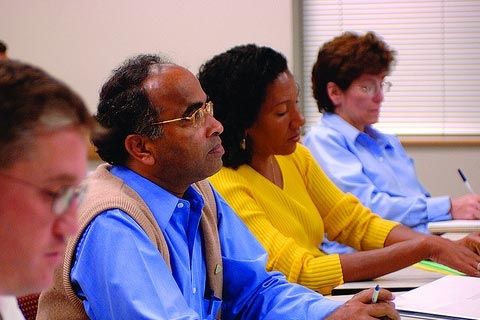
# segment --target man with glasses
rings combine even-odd
[[[0,213],[0,296],[22,296],[40,292],[52,283],[54,267],[61,263],[66,244],[66,238],[74,234],[78,229],[76,213],[80,195],[83,191],[82,182],[87,172],[87,138],[94,122],[85,105],[78,95],[65,85],[38,68],[15,60],[1,60],[0,65]],[[9,317],[7,311],[0,306],[0,312],[5,318]]]
[[[319,111],[323,114],[321,119],[307,134],[303,142],[310,150],[324,171],[341,190],[354,194],[366,206],[387,219],[397,221],[421,233],[429,233],[427,227],[428,222],[455,219],[480,219],[480,194],[469,194],[453,199],[448,196],[431,197],[429,193],[418,180],[413,161],[406,153],[397,137],[383,133],[371,126],[378,122],[381,108],[385,93],[389,91],[391,84],[385,80],[393,65],[395,52],[372,31],[363,35],[347,32],[326,43],[319,49],[318,56],[312,71],[312,87]],[[353,252],[354,248],[325,240],[322,246],[323,251],[330,253],[346,253]]]
[[[99,154],[108,164],[100,165],[88,179],[88,188],[80,212],[80,231],[69,243],[63,267],[59,268],[54,288],[41,294],[38,319],[219,319],[221,314],[223,319],[324,319],[333,311],[336,319],[350,319],[356,314],[387,315],[394,319],[399,318],[391,302],[392,294],[385,290],[380,293],[380,301],[374,306],[368,306],[373,290],[363,291],[343,307],[302,286],[290,283],[278,272],[266,273],[266,252],[227,204],[211,187],[206,179],[221,168],[224,150],[219,136],[224,128],[213,116],[213,108],[197,79],[190,71],[154,55],[140,55],[126,61],[103,86],[96,117],[106,130],[92,139]]]

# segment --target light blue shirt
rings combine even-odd
[[[337,186],[345,192],[350,192],[360,199],[362,203],[376,213],[387,219],[397,221],[420,232],[428,233],[427,223],[432,221],[451,220],[449,196],[432,197],[417,178],[413,159],[409,157],[396,136],[382,133],[370,126],[366,127],[366,133],[360,131],[335,114],[325,113],[317,124],[311,128],[303,140],[303,144],[308,147],[324,171]],[[325,242],[321,248],[328,253],[341,253],[352,252],[353,249],[337,243]]]
[[[213,319],[221,304],[223,319],[323,319],[341,304],[330,300],[317,293],[296,284],[288,283],[283,275],[277,272],[266,272],[267,253],[223,199],[214,191],[218,212],[218,228],[223,260],[223,302],[216,299],[211,301],[210,294],[205,295],[206,273],[205,260],[199,228],[203,197],[190,186],[182,200],[125,167],[113,167],[111,173],[120,178],[140,195],[152,212],[164,234],[171,256],[172,273],[158,250],[138,224],[124,212],[118,209],[107,210],[94,219],[87,228],[78,244],[71,279],[74,290],[84,301],[84,307],[90,319]]]

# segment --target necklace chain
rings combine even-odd
[[[272,154],[272,158],[271,156],[270,161],[272,168],[273,180],[275,181],[273,181],[275,185],[277,185],[277,181],[275,172],[274,161],[273,162],[274,157]]]

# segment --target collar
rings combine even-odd
[[[153,214],[161,229],[163,230],[167,227],[171,217],[180,202],[184,205],[187,202],[192,205],[193,210],[201,210],[204,204],[203,199],[199,193],[190,185],[185,193],[184,198],[179,198],[151,181],[132,170],[123,166],[113,166],[111,170],[112,174],[120,178],[142,198]]]

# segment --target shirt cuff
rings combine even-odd
[[[452,218],[450,211],[451,205],[451,200],[449,196],[441,196],[435,197],[427,198],[427,213],[428,221],[438,221],[451,220]]]

